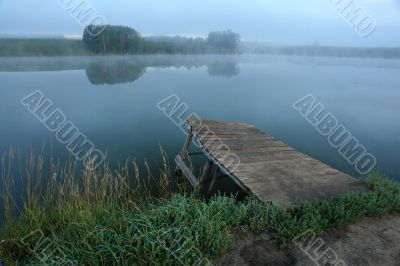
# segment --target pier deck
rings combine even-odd
[[[367,190],[362,182],[290,147],[286,144],[262,132],[250,124],[204,120],[188,119],[188,136],[182,152],[176,157],[177,169],[181,171],[194,187],[201,185],[209,178],[211,167],[216,167],[235,182],[242,189],[247,193],[252,195],[265,202],[269,201],[281,206],[287,206],[295,203],[330,198],[349,192],[361,192]],[[196,177],[184,161],[191,155],[199,155],[199,153],[189,153],[189,147],[193,140],[200,144],[201,151],[208,159],[200,178]],[[213,179],[210,186],[214,185],[215,180]]]

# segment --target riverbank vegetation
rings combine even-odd
[[[199,38],[171,37],[153,37],[143,38],[141,34],[131,27],[107,25],[100,30],[98,28],[103,26],[90,25],[85,28],[83,35],[83,43],[88,50],[96,54],[161,54],[201,54],[205,53],[224,54],[234,54],[239,52],[240,35],[231,31],[210,32],[207,38],[197,37]],[[93,36],[93,32],[100,33]]]
[[[338,47],[318,45],[284,46],[275,46],[270,44],[259,42],[242,42],[239,34],[229,30],[223,31],[210,32],[206,37],[162,36],[149,36],[143,37],[141,33],[132,28],[124,26],[115,26],[111,25],[101,26],[90,25],[85,28],[81,39],[20,39],[0,38],[0,56],[71,56],[94,55],[111,55],[162,54],[236,54],[240,53],[253,54],[281,55],[319,56],[342,57],[383,58],[400,58],[400,47],[387,48],[381,47],[370,48],[366,47]]]
[[[301,56],[316,56],[339,57],[374,58],[400,58],[400,48],[387,48],[381,47],[371,48],[349,47],[315,46],[311,45],[297,46],[287,46],[255,45],[244,41],[238,48],[238,53],[245,54],[276,55]],[[0,57],[13,56],[88,56],[97,54],[88,50],[81,39],[20,39],[0,38]],[[151,37],[143,37],[141,47],[136,54],[199,54],[216,53],[207,48],[204,39],[200,38],[190,38],[177,36],[173,37],[161,36],[153,36]]]
[[[0,231],[0,259],[7,265],[19,264],[40,265],[46,264],[57,265],[182,265],[198,263],[205,266],[212,258],[227,251],[233,245],[232,234],[238,231],[268,232],[273,235],[276,245],[282,248],[292,245],[292,239],[310,230],[320,235],[329,230],[355,222],[362,217],[400,212],[400,185],[384,179],[377,174],[370,175],[365,181],[371,191],[366,193],[353,193],[333,199],[299,205],[284,209],[269,203],[263,203],[251,198],[238,203],[234,197],[216,196],[206,203],[184,183],[175,183],[173,174],[165,153],[163,151],[159,170],[155,173],[148,169],[144,174],[140,172],[135,161],[128,161],[117,170],[112,170],[106,165],[96,171],[85,170],[79,173],[77,163],[72,162],[62,165],[54,160],[45,163],[43,156],[29,155],[25,170],[19,167],[20,155],[11,151],[2,157],[1,173],[3,182],[2,191],[4,223]]]
[[[0,57],[11,56],[76,56],[92,55],[89,51],[84,48],[81,40],[61,39],[47,39],[49,38],[37,39],[31,38],[27,39],[17,38],[19,39],[7,38],[0,38]]]
[[[210,32],[206,38],[200,37],[194,38],[175,36],[176,37],[158,36],[143,37],[139,32],[132,28],[124,26],[119,26],[107,25],[98,29],[99,26],[90,25],[85,28],[81,39],[64,39],[60,38],[56,39],[24,39],[0,38],[0,56],[70,56],[93,55],[122,55],[145,54],[235,54],[239,52],[240,44],[240,35],[229,30],[216,32]]]

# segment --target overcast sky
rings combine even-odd
[[[205,36],[209,31],[231,29],[241,34],[243,40],[257,40],[280,44],[312,44],[317,42],[323,45],[368,46],[400,46],[400,0],[249,0],[102,0],[87,0],[109,24],[120,24],[133,27],[144,35],[172,35]],[[60,2],[81,1],[86,0],[0,0],[0,34],[35,35],[80,35],[83,27],[61,6]],[[340,1],[347,2],[352,1],[361,8],[364,16],[372,17],[376,22],[376,30],[367,37],[360,37],[336,9],[335,3]]]

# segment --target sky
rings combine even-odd
[[[312,44],[346,46],[361,46],[365,47],[384,46],[389,47],[400,46],[400,0],[249,0],[99,0],[0,0],[0,35],[81,35],[83,28],[80,22],[63,7],[68,3],[84,1],[96,10],[97,14],[103,18],[108,24],[119,25],[126,25],[134,28],[145,36],[152,35],[170,35],[205,36],[211,31],[230,29],[239,33],[244,41],[252,41],[256,40],[276,44],[290,45],[303,44]],[[365,18],[364,23],[372,22],[364,33],[374,28],[368,36],[361,36],[354,26],[338,9],[345,4],[352,2],[347,11],[359,8],[360,18]],[[358,25],[362,29],[367,24]]]

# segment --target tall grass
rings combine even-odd
[[[53,265],[208,265],[209,259],[228,250],[233,245],[232,234],[236,231],[266,231],[272,234],[277,245],[284,247],[290,246],[294,238],[310,230],[318,234],[357,221],[360,217],[400,212],[400,188],[398,184],[383,179],[377,174],[371,175],[366,183],[372,191],[365,193],[352,193],[333,199],[309,203],[299,206],[283,209],[269,203],[263,203],[251,198],[239,204],[234,198],[218,196],[206,203],[187,190],[185,186],[173,187],[171,170],[166,155],[162,152],[162,162],[156,176],[149,169],[143,177],[134,161],[128,161],[117,170],[113,171],[106,165],[96,171],[84,171],[77,173],[77,163],[67,163],[61,167],[59,162],[54,162],[44,171],[43,157],[28,156],[28,163],[25,171],[14,171],[13,161],[20,161],[16,153],[12,151],[2,158],[3,198],[6,215],[5,223],[0,232],[0,260],[6,264]],[[14,194],[21,189],[17,183],[25,182],[23,195]],[[14,182],[20,178],[22,182]],[[157,180],[157,186],[153,186]]]
[[[23,213],[32,209],[49,210],[59,210],[64,208],[66,204],[71,204],[88,207],[92,207],[100,205],[111,205],[120,208],[136,208],[138,204],[149,202],[157,197],[162,198],[169,198],[175,192],[186,189],[186,186],[175,187],[172,181],[171,169],[165,151],[161,149],[161,163],[156,178],[145,161],[145,172],[141,172],[135,160],[128,160],[116,169],[112,170],[106,161],[100,168],[95,170],[82,167],[77,160],[68,160],[62,166],[60,162],[51,158],[44,162],[44,150],[37,156],[31,151],[24,160],[18,150],[10,149],[1,159],[2,198],[3,202],[5,223],[12,222],[16,213]]]

